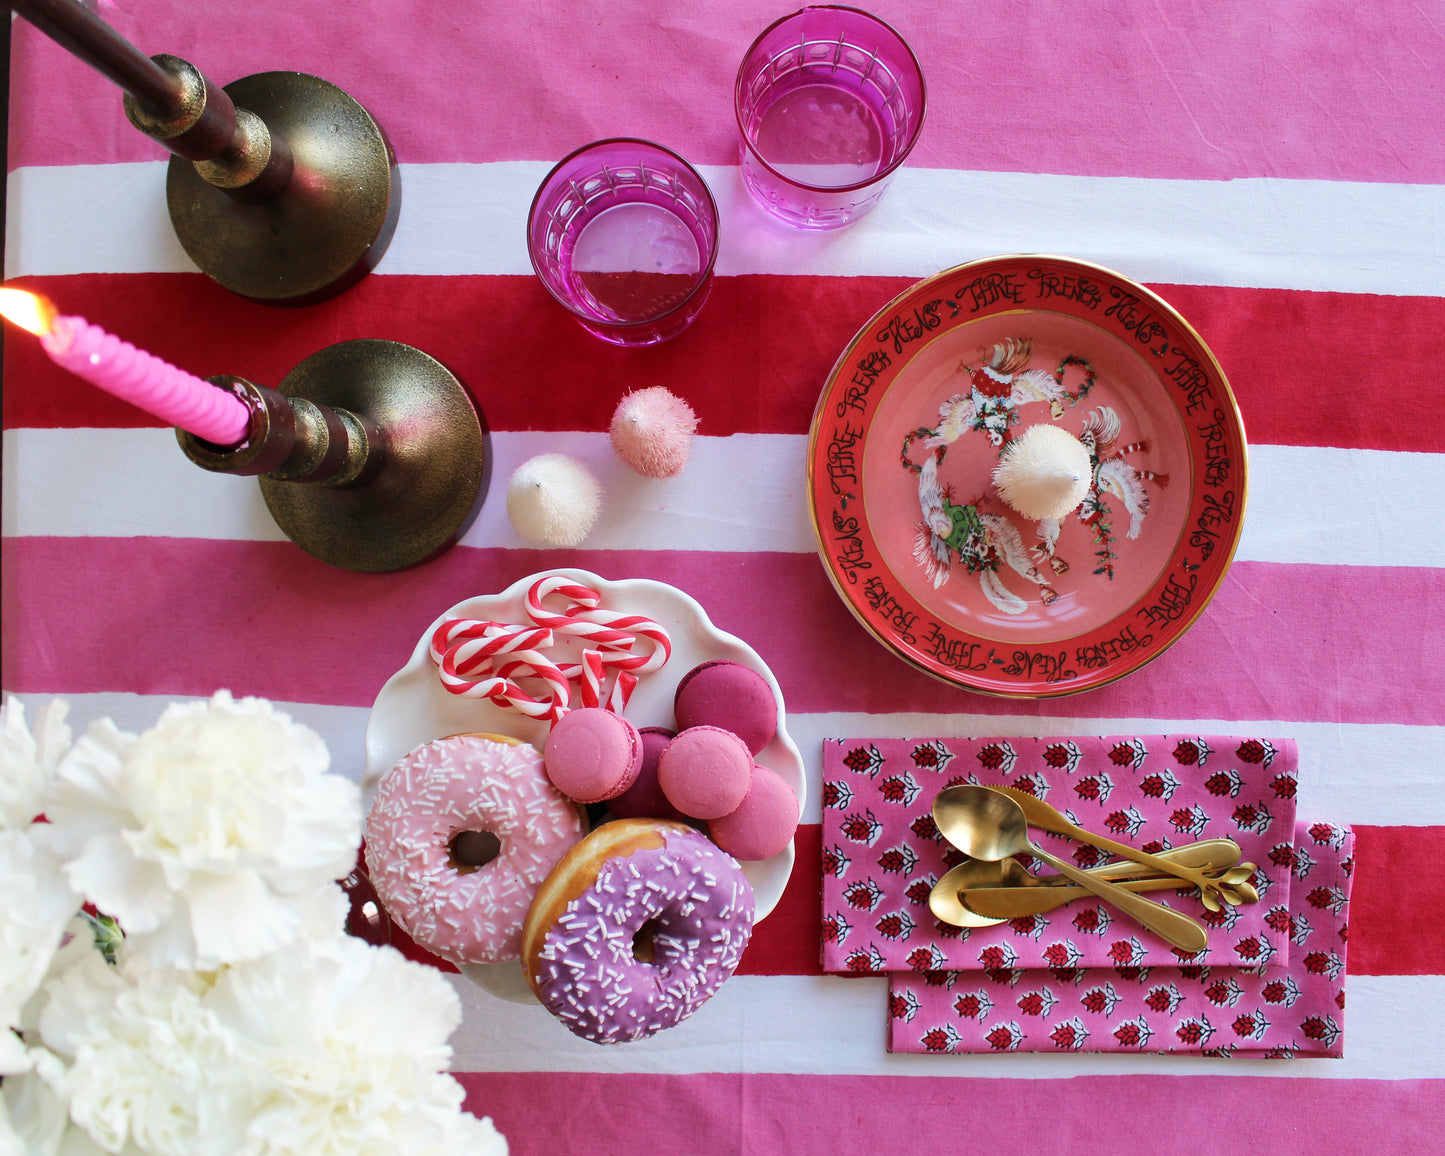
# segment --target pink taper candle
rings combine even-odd
[[[250,410],[240,398],[123,341],[79,317],[57,315],[48,300],[26,291],[0,288],[0,313],[39,336],[43,348],[55,363],[87,381],[169,423],[215,445],[229,447],[241,443],[250,423]]]

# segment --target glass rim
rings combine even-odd
[[[738,132],[744,148],[771,176],[788,185],[814,193],[847,193],[867,188],[889,178],[903,163],[916,145],[921,133],[927,110],[927,83],[920,63],[908,42],[890,23],[871,13],[849,5],[823,4],[806,6],[775,20],[760,32],[745,52],[739,66],[734,88],[734,109]],[[743,68],[764,39],[778,27],[811,11],[834,11],[852,13],[880,26],[896,39],[907,55],[918,78],[921,102],[917,125],[908,144],[891,163],[865,180],[842,185],[814,185],[786,175],[765,159],[749,139],[741,114]]]
[[[537,279],[552,298],[580,320],[588,324],[623,330],[655,325],[686,307],[698,293],[706,288],[712,277],[721,241],[721,220],[711,188],[698,170],[677,152],[654,141],[643,138],[618,136],[599,139],[577,147],[556,162],[539,184],[530,205],[527,220],[527,247],[530,261]],[[704,192],[713,227],[714,240],[706,262],[699,272],[697,282],[677,304],[663,312],[641,320],[633,321],[604,319],[580,310],[557,293],[542,274],[538,260],[533,227],[544,190],[563,167],[576,158],[594,149],[617,144],[639,146],[657,151],[673,159],[696,178]]]

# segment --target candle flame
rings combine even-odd
[[[45,297],[23,290],[0,286],[0,314],[15,324],[39,336],[44,336],[52,332],[57,311],[54,305]]]

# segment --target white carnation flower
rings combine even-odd
[[[267,1091],[254,1113],[250,1134],[256,1151],[271,1156],[462,1156],[505,1156],[507,1145],[488,1120],[479,1120],[461,1111],[463,1089],[444,1071],[452,1055],[446,1039],[460,1022],[460,1003],[449,983],[435,970],[408,961],[391,947],[373,947],[355,938],[341,937],[226,970],[205,1002],[248,1049],[248,1062],[266,1073],[252,1078]]]
[[[50,1000],[41,1018],[43,1038],[62,1054],[71,1053],[74,1061],[62,1079],[71,1118],[97,1145],[109,1152],[130,1151],[129,1145],[154,1156],[235,1156],[242,1151],[252,1100],[246,1067],[238,1061],[238,1043],[203,1004],[212,984],[209,976],[175,969],[156,969],[137,959],[115,970],[93,952],[47,988]]]
[[[360,841],[360,790],[348,779],[327,773],[329,757],[321,738],[260,699],[235,700],[223,690],[209,702],[170,706],[153,729],[138,737],[121,732],[106,720],[90,728],[61,761],[47,809],[54,846],[69,860],[66,869],[71,885],[122,925],[130,948],[158,964],[211,970],[227,963],[257,958],[302,938],[322,901],[314,894],[351,870]]]
[[[44,980],[68,924],[81,902],[66,884],[57,858],[32,837],[30,828],[18,830],[0,830],[0,918],[0,1032],[7,1038],[0,1045],[0,1074],[19,1070],[15,1041],[8,1029],[20,1025],[22,1010]]]
[[[0,708],[0,830],[20,828],[29,824],[44,808],[46,795],[58,762],[71,743],[71,731],[64,721],[70,705],[62,699],[52,700],[38,712],[33,732],[25,723],[23,702],[9,696]]]
[[[103,1156],[104,1151],[69,1120],[67,1096],[64,1091],[64,1067],[57,1058],[43,1049],[32,1049],[33,1069],[22,1075],[7,1077],[0,1087],[0,1156]]]

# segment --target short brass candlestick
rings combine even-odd
[[[436,360],[415,348],[391,341],[364,339],[332,345],[301,362],[274,390],[225,374],[207,380],[240,396],[252,410],[247,437],[235,448],[218,447],[177,429],[181,449],[198,465],[216,472],[258,476],[264,499],[281,530],[306,552],[331,565],[354,571],[388,572],[416,565],[441,553],[464,533],[484,501],[492,470],[489,438],[477,408],[459,381]]]
[[[245,77],[221,89],[184,60],[166,55],[147,57],[76,0],[7,0],[16,13],[125,90],[124,107],[130,122],[174,153],[167,175],[167,205],[179,242],[199,268],[229,291],[272,304],[304,304],[330,297],[358,281],[377,264],[390,242],[401,206],[395,156],[382,129],[356,101],[326,81],[302,73],[272,72]]]

